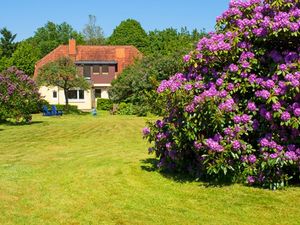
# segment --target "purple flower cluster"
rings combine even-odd
[[[224,147],[221,145],[216,141],[210,138],[206,140],[206,145],[208,148],[209,149],[216,152],[220,152],[224,151]]]
[[[231,49],[233,40],[236,35],[236,33],[228,32],[225,34],[221,34],[211,33],[211,37],[209,38],[207,38],[205,37],[200,40],[197,46],[197,50],[201,51],[203,50],[207,50],[212,52],[225,51],[230,51]]]
[[[239,115],[235,115],[233,118],[234,123],[236,124],[243,123],[245,124],[250,122],[251,117],[249,115],[245,114],[244,114],[240,116]]]
[[[284,111],[281,115],[281,120],[284,121],[288,121],[291,117],[290,113],[285,111],[285,113]]]
[[[254,164],[257,160],[256,156],[252,154],[248,156],[248,159],[249,163]]]
[[[145,128],[144,127],[142,131],[144,136],[146,136],[150,134],[150,128],[146,127]]]
[[[249,111],[253,112],[257,110],[256,104],[254,102],[250,101],[248,101],[247,108]]]
[[[255,96],[257,97],[261,97],[263,99],[267,100],[270,96],[270,92],[266,90],[259,90],[255,92]]]
[[[163,80],[157,90],[158,93],[161,93],[168,89],[172,92],[174,92],[180,88],[184,81],[185,82],[187,80],[185,76],[181,73],[177,73],[168,80]]]
[[[231,98],[228,99],[224,101],[226,102],[221,103],[218,107],[219,109],[227,112],[230,112],[234,111],[235,102],[233,102],[235,101]]]
[[[234,150],[238,150],[241,146],[240,142],[237,140],[235,140],[232,142],[232,146]]]
[[[183,58],[184,62],[188,62],[190,60],[191,56],[189,55],[185,55]]]
[[[230,64],[229,66],[229,70],[232,72],[237,72],[239,68],[238,67],[238,66],[234,64]]]

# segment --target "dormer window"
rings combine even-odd
[[[84,65],[83,68],[83,73],[84,77],[89,78],[91,77],[91,66],[89,65]]]
[[[98,65],[93,65],[93,74],[99,74],[100,72],[100,66]]]
[[[102,67],[102,73],[103,75],[107,75],[109,72],[109,66],[107,65],[102,65],[101,69]]]

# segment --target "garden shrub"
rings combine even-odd
[[[109,99],[97,98],[97,109],[100,110],[111,110],[113,105],[112,101]]]
[[[119,104],[114,104],[116,107],[115,113],[112,112],[115,110],[111,110],[112,114],[126,115],[130,115],[145,116],[148,114],[149,114],[149,109],[145,107],[138,105],[133,105],[132,103],[128,103],[122,102]]]
[[[44,105],[48,107],[49,109],[50,107],[50,106],[49,102],[44,99],[40,98],[42,99],[39,99],[36,105],[32,108],[31,107],[30,113],[32,114],[41,113],[43,111],[43,107]]]
[[[254,0],[242,1],[230,1],[229,9],[217,18],[216,32],[200,40],[195,50],[184,56],[185,68],[183,73],[178,73],[169,79],[162,81],[157,91],[160,95],[161,102],[166,108],[163,118],[155,123],[149,123],[149,127],[143,130],[145,137],[154,144],[148,152],[155,152],[159,160],[158,167],[164,169],[183,172],[188,171],[197,177],[235,182],[245,182],[251,185],[258,185],[275,189],[286,185],[290,178],[299,183],[300,157],[300,50],[299,32],[300,22],[300,4],[298,0]]]
[[[131,103],[126,103],[122,102],[118,105],[117,110],[117,114],[122,115],[134,115],[135,113],[134,105]]]
[[[62,110],[64,114],[81,114],[82,112],[83,111],[79,110],[77,105],[68,105],[66,109],[66,105],[56,104],[57,111],[58,110]],[[51,107],[50,108],[51,110]]]
[[[36,109],[39,101],[40,95],[39,95],[37,86],[33,80],[22,71],[19,70],[15,67],[11,67],[1,73],[0,74],[0,116],[1,120],[5,120],[14,123],[22,123],[31,121],[32,116],[31,115],[33,109]]]

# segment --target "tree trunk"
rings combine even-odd
[[[65,110],[68,110],[68,89],[64,88],[65,102]]]

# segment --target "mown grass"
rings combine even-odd
[[[147,119],[130,116],[110,116],[101,112],[100,116],[94,117],[87,115],[69,115],[55,118],[35,115],[33,119],[34,124],[21,126],[0,125],[0,224],[39,224],[139,224],[143,225],[152,224],[240,224],[276,224],[280,225],[289,224],[300,224],[300,187],[292,187],[279,191],[273,191],[248,187],[241,185],[232,185],[220,187],[208,186],[203,183],[172,179],[152,170],[150,161],[154,158],[147,154],[147,144],[141,137],[141,129]]]

